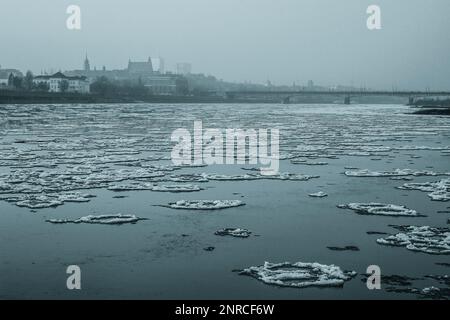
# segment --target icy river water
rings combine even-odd
[[[81,299],[85,298],[190,299],[408,299],[449,297],[450,207],[450,117],[411,115],[409,107],[398,105],[165,105],[134,104],[130,105],[0,105],[0,299],[34,298]],[[169,158],[172,150],[171,133],[178,128],[192,129],[197,119],[207,128],[278,128],[280,132],[280,174],[271,178],[263,178],[252,165],[174,166]],[[82,290],[68,290],[66,267],[77,264],[82,270]],[[382,278],[381,290],[368,290],[365,275],[370,265],[380,266]],[[225,206],[220,210],[200,210],[212,205]],[[193,200],[234,200],[213,203]],[[245,229],[226,232],[225,228]]]

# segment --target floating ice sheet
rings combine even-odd
[[[251,234],[252,232],[247,229],[239,228],[224,228],[226,229],[221,229],[215,232],[215,235],[222,236],[229,236],[241,238],[248,238]]]
[[[170,192],[174,193],[191,192],[195,192],[203,190],[203,188],[199,187],[200,186],[189,184],[185,184],[187,185],[155,185],[152,189],[152,191],[159,192]]]
[[[338,208],[345,209],[349,209],[354,211],[359,214],[366,215],[374,215],[393,216],[397,216],[416,217],[421,216],[415,210],[409,209],[404,206],[390,204],[376,203],[351,203],[347,204],[338,205]]]
[[[189,192],[194,192],[204,190],[196,185],[187,184],[183,185],[157,185],[152,183],[142,182],[134,182],[127,184],[118,184],[112,185],[108,187],[109,190],[118,192],[123,191],[141,191],[145,190],[159,192],[170,192],[174,193]]]
[[[395,177],[418,176],[432,176],[445,175],[449,175],[449,173],[438,173],[431,171],[424,170],[420,171],[409,169],[396,169],[392,171],[371,171],[367,169],[361,170],[346,171],[344,175],[351,177]]]
[[[274,175],[267,175],[255,174],[251,174],[233,175],[208,174],[203,174],[203,177],[208,180],[223,181],[234,181],[257,180],[262,180],[266,179],[273,180],[280,180],[301,181],[307,181],[314,178],[319,178],[319,176],[314,176],[301,174],[285,173],[281,173]]]
[[[392,226],[401,232],[387,237],[378,239],[377,242],[382,245],[405,247],[409,250],[431,254],[435,254],[439,255],[446,254],[450,254],[450,229],[446,228],[438,228],[427,226]]]
[[[69,219],[50,219],[46,221],[53,224],[83,224],[81,223],[90,224],[95,224],[118,225],[131,223],[132,224],[136,223],[141,220],[147,220],[144,218],[140,218],[134,215],[127,215],[117,214],[115,215],[100,215],[96,216],[92,215],[85,216],[75,220]]]
[[[66,202],[89,202],[91,198],[96,197],[88,194],[74,193],[62,193],[60,194],[27,194],[8,196],[0,197],[0,200],[4,200],[8,202],[12,202],[21,207],[27,207],[33,209],[41,209],[45,208],[56,207],[62,205]]]
[[[338,287],[343,286],[345,282],[351,280],[357,273],[353,271],[342,271],[340,267],[333,265],[325,265],[317,263],[305,263],[301,262],[293,263],[286,262],[277,264],[275,263],[265,262],[263,266],[250,267],[239,272],[240,275],[245,275],[253,277],[267,284],[283,287],[288,287],[301,288],[314,286],[321,287]]]
[[[242,206],[246,204],[241,201],[237,200],[180,200],[180,201],[169,203],[167,207],[175,209],[203,210],[214,210],[223,209]]]
[[[432,200],[437,201],[450,201],[450,179],[444,179],[436,182],[414,183],[406,183],[402,186],[397,188],[404,190],[417,190],[425,192],[429,192],[428,195]]]
[[[210,181],[201,174],[181,174],[179,175],[171,175],[169,178],[170,181],[175,182],[198,183],[202,183]]]
[[[318,192],[309,194],[310,197],[321,198],[326,197],[329,195],[324,192],[320,191]]]

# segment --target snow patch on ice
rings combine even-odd
[[[118,214],[116,215],[101,215],[97,216],[91,215],[85,216],[75,220],[71,219],[50,219],[45,221],[54,224],[79,224],[83,223],[90,224],[99,224],[114,225],[118,225],[130,223],[132,224],[136,223],[141,220],[147,220],[144,218],[140,218],[134,215],[126,215]]]
[[[319,176],[314,176],[301,174],[285,173],[281,173],[274,175],[266,175],[256,174],[251,174],[231,175],[209,174],[203,174],[203,177],[208,180],[223,181],[234,181],[257,180],[279,180],[300,181],[307,181],[314,178],[319,178]]]
[[[63,193],[61,194],[26,194],[0,197],[0,200],[16,203],[15,204],[20,207],[27,207],[33,209],[41,209],[45,208],[56,207],[62,205],[66,202],[89,202],[91,198],[96,197],[88,194],[74,193]]]
[[[405,247],[409,250],[431,254],[443,255],[444,254],[450,254],[450,229],[446,228],[438,228],[427,226],[392,226],[402,232],[383,238],[377,239],[377,243],[383,245]]]
[[[175,209],[203,210],[216,210],[237,207],[245,205],[242,201],[236,200],[180,200],[180,201],[169,203],[167,207]]]
[[[338,208],[345,209],[349,209],[354,211],[359,214],[366,215],[371,215],[394,216],[416,217],[421,216],[416,210],[409,209],[404,206],[390,204],[374,203],[350,203],[346,204],[338,205]]]
[[[392,171],[371,171],[368,169],[364,169],[362,170],[346,171],[344,175],[351,177],[395,177],[418,176],[429,176],[448,175],[448,173],[438,173],[431,171],[418,171],[410,169],[396,169]]]
[[[429,192],[428,195],[432,200],[437,201],[450,201],[450,179],[444,179],[436,182],[414,183],[406,183],[402,186],[397,188],[404,190],[417,190],[425,192]]]
[[[342,271],[340,267],[333,265],[325,265],[317,263],[305,263],[301,262],[293,263],[286,262],[282,263],[275,263],[265,262],[263,266],[250,267],[239,272],[240,275],[245,275],[250,276],[270,285],[274,285],[282,287],[287,287],[302,288],[314,286],[319,287],[338,287],[343,286],[345,282],[351,280],[357,273],[353,271]]]
[[[226,229],[221,229],[215,232],[215,235],[222,236],[229,236],[241,238],[248,238],[251,234],[252,232],[247,229],[239,228],[224,228]]]
[[[117,184],[109,186],[108,190],[119,192],[122,191],[141,191],[145,190],[157,192],[170,192],[174,193],[189,192],[194,192],[204,190],[196,185],[187,184],[183,185],[157,185],[152,183],[142,182],[134,182],[129,184]]]
[[[310,197],[314,197],[319,198],[327,197],[329,195],[324,192],[320,191],[318,192],[309,194]]]

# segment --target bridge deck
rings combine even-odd
[[[372,95],[407,96],[450,96],[450,91],[229,91],[225,93],[230,96],[251,95],[289,95],[293,96],[298,95],[345,95],[349,96]]]

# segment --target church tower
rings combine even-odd
[[[88,71],[92,70],[90,68],[90,64],[87,54],[86,55],[84,63],[84,71]]]

